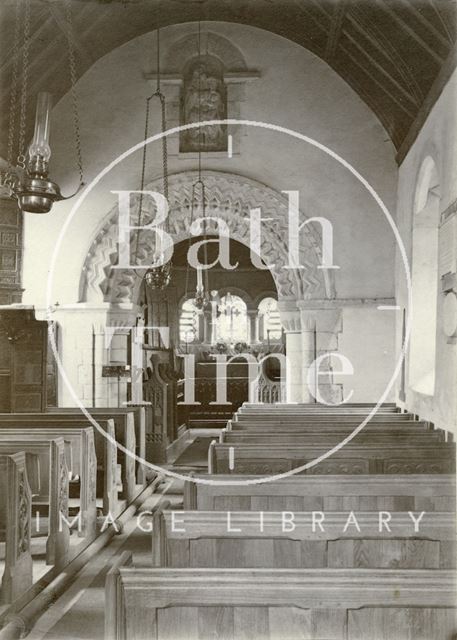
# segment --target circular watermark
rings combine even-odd
[[[106,438],[121,451],[143,466],[176,479],[210,485],[251,485],[271,482],[295,475],[315,466],[339,451],[359,434],[373,417],[387,398],[401,370],[410,338],[412,322],[412,296],[411,275],[406,252],[400,233],[391,214],[382,199],[371,185],[351,164],[330,148],[306,135],[279,125],[258,121],[228,118],[230,119],[202,121],[177,126],[149,137],[126,150],[105,167],[85,188],[74,203],[69,214],[64,223],[55,244],[51,259],[46,291],[46,312],[48,323],[50,344],[60,375],[76,404],[93,426]],[[304,464],[285,472],[243,480],[216,479],[190,476],[159,466],[141,458],[134,452],[127,449],[103,430],[81,401],[68,378],[58,352],[52,314],[52,291],[57,258],[65,234],[70,224],[84,200],[105,175],[121,162],[148,144],[158,141],[165,137],[198,127],[205,127],[213,125],[229,125],[255,127],[274,131],[302,141],[322,151],[348,170],[367,190],[380,208],[389,223],[397,243],[404,268],[407,287],[408,312],[406,316],[405,335],[399,356],[390,379],[380,398],[365,418],[351,433],[323,454]]]

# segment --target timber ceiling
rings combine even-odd
[[[289,39],[310,50],[331,65],[368,105],[383,124],[399,153],[399,161],[414,138],[414,130],[429,110],[455,65],[455,48],[457,16],[457,0],[71,0],[74,26],[74,42],[78,57],[78,75],[82,75],[96,60],[129,40],[161,26],[200,20],[224,21],[252,25],[275,33]],[[44,89],[52,92],[56,100],[69,89],[69,80],[66,40],[65,0],[31,0],[30,95]],[[1,125],[2,135],[0,154],[5,155],[7,125],[12,71],[15,0],[2,0],[0,7],[0,47]],[[34,100],[28,118],[30,132],[33,121]]]

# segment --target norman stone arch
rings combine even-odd
[[[274,220],[262,224],[262,236],[261,253],[267,264],[275,265],[270,270],[276,285],[279,300],[299,300],[317,298],[333,297],[332,275],[328,271],[316,268],[321,264],[322,248],[320,229],[314,225],[307,225],[301,233],[301,243],[300,264],[306,268],[298,269],[283,268],[288,262],[287,234],[288,204],[286,197],[259,182],[238,175],[214,171],[204,171],[202,175],[206,189],[206,216],[218,217],[227,223],[231,238],[249,246],[250,237],[249,210],[260,206],[263,218],[270,217]],[[84,263],[80,285],[80,301],[122,303],[136,301],[141,279],[132,271],[112,268],[118,261],[118,208],[116,204],[105,217],[92,242]],[[189,237],[189,229],[191,210],[192,186],[198,178],[197,172],[191,171],[169,176],[169,232],[175,244]],[[140,234],[138,249],[138,263],[146,264],[153,252],[151,234]],[[154,219],[153,200],[145,197],[143,205],[143,225]],[[162,178],[148,184],[146,190],[162,192]],[[201,202],[194,202],[194,219],[202,215]],[[132,231],[131,256],[135,256],[136,240]],[[138,205],[138,196],[132,195],[132,211]]]

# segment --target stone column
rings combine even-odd
[[[313,384],[316,384],[316,380],[309,379],[313,374],[312,365],[316,357],[316,314],[314,310],[300,308],[301,330],[302,366],[302,401],[305,403],[313,403],[316,401],[311,391]]]
[[[253,310],[247,310],[248,322],[248,340],[249,344],[259,343],[258,324],[258,313],[257,308]]]
[[[303,392],[304,402],[312,402],[316,401],[310,390],[310,385],[317,385],[322,399],[332,405],[341,401],[342,390],[340,385],[335,385],[329,359],[325,358],[319,366],[320,376],[316,375],[313,380],[308,381],[308,372],[315,359],[328,353],[338,352],[338,334],[342,331],[341,316],[341,308],[336,301],[326,300],[313,300],[309,301],[300,301],[296,304],[300,310],[302,333],[303,365],[304,369],[303,386]],[[312,369],[310,375],[314,375]]]
[[[77,407],[77,398],[85,406],[118,406],[118,379],[102,378],[102,367],[114,361],[127,364],[127,342],[130,326],[136,326],[136,309],[130,304],[120,305],[113,309],[109,303],[92,304],[87,302],[59,307],[51,315],[58,327],[58,351],[63,371],[58,373],[58,402],[60,407]],[[127,382],[121,380],[120,389],[120,402],[126,401]],[[117,328],[109,348],[107,339],[110,331],[107,327]],[[69,383],[71,390],[66,383],[65,378]],[[41,316],[45,315],[42,311]]]
[[[294,301],[280,301],[278,305],[281,321],[284,327],[286,335],[286,401],[290,403],[299,403],[303,402],[303,359],[301,329],[300,313]]]
[[[203,320],[203,343],[210,345],[212,342],[213,333],[212,328],[212,310],[205,309],[202,314]]]

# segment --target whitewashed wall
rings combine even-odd
[[[379,121],[352,89],[323,61],[294,43],[265,31],[243,25],[203,23],[203,30],[228,39],[241,53],[249,70],[259,71],[259,78],[246,82],[240,94],[239,117],[273,123],[296,130],[329,147],[353,165],[370,183],[392,212],[395,205],[397,171],[392,144]],[[377,299],[392,299],[394,294],[394,267],[395,245],[391,230],[378,206],[354,176],[323,152],[278,133],[250,129],[243,131],[232,158],[224,154],[215,154],[203,159],[203,168],[229,172],[255,179],[278,191],[299,189],[301,210],[308,216],[324,216],[333,223],[335,238],[335,263],[341,267],[335,274],[337,307],[349,299],[370,298],[375,309]],[[87,181],[93,179],[108,163],[143,137],[145,98],[154,90],[154,83],[144,79],[144,73],[154,70],[154,33],[133,40],[96,62],[77,83],[82,121],[82,139]],[[137,153],[112,171],[86,199],[66,232],[56,264],[54,285],[50,300],[61,305],[79,303],[79,283],[82,264],[98,227],[115,202],[110,190],[139,188],[141,156]],[[56,205],[49,216],[27,216],[25,224],[24,301],[43,307],[50,258],[57,236],[75,200]],[[53,110],[52,150],[52,177],[60,183],[65,193],[75,186],[76,172],[73,168],[71,101],[67,94]],[[161,39],[165,58],[182,37],[197,32],[195,23],[163,28]],[[170,171],[174,173],[197,169],[197,157],[171,154]],[[392,324],[386,321],[375,335],[376,345],[373,353],[389,349],[393,338]],[[161,175],[159,146],[149,152],[147,182]],[[366,317],[355,311],[350,323],[354,335],[367,330]],[[376,376],[388,380],[392,366],[382,359]],[[359,362],[358,385],[370,375],[370,368]],[[364,398],[379,388],[377,383],[359,390]],[[151,129],[159,130],[158,118],[152,118]]]
[[[417,187],[420,168],[427,157],[432,157],[438,173],[440,199],[439,208],[441,213],[450,212],[449,220],[456,215],[454,203],[457,197],[457,144],[456,131],[457,121],[455,108],[457,95],[457,74],[454,73],[432,110],[417,138],[399,169],[399,185],[397,214],[399,226],[409,259],[411,262],[414,201]],[[434,421],[437,426],[450,429],[457,433],[457,348],[456,339],[446,336],[443,327],[443,306],[445,298],[440,279],[436,309],[437,318],[435,372],[435,389],[433,395],[416,392],[409,383],[409,361],[406,367],[406,400],[403,405],[423,417]],[[406,303],[406,288],[402,263],[397,256],[397,269],[396,284],[398,304],[404,307]],[[440,231],[441,241],[450,235],[450,228],[441,226]],[[401,321],[398,315],[397,334],[397,350],[401,333]],[[457,257],[456,246],[451,244],[451,252],[454,262]],[[443,259],[443,245],[438,256],[439,264]]]

